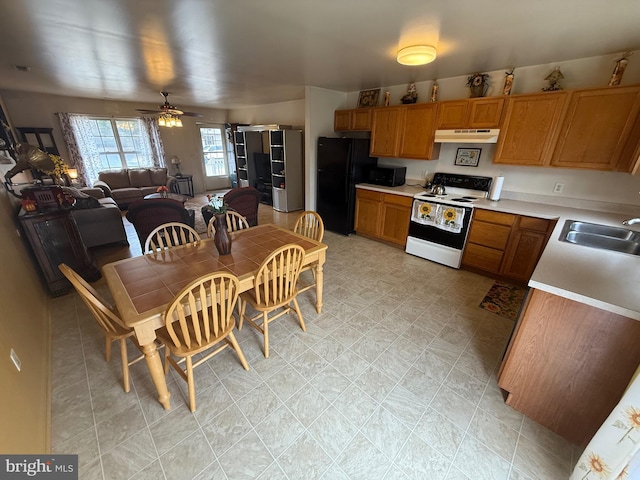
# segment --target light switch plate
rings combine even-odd
[[[14,350],[13,347],[10,351],[10,358],[14,364],[14,365],[18,371],[21,371],[21,362],[18,356]]]

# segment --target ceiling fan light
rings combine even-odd
[[[158,119],[158,125],[163,127],[166,126],[166,121],[164,117],[164,116],[161,115]]]
[[[182,127],[183,125],[180,117],[179,116],[176,120],[176,126],[178,127]]]
[[[397,56],[397,60],[400,64],[413,66],[418,65],[424,65],[430,63],[436,59],[436,48],[429,45],[415,45],[399,49]]]

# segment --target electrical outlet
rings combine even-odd
[[[21,371],[21,362],[19,358],[13,348],[10,351],[10,358],[14,364],[14,365],[18,371]]]
[[[564,186],[564,184],[562,183],[555,183],[553,191],[553,193],[562,193]]]

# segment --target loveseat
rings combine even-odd
[[[170,192],[174,191],[176,179],[168,174],[166,168],[142,168],[138,169],[127,169],[99,172],[98,179],[93,186],[102,189],[107,197],[113,198],[120,209],[125,209],[133,202],[144,198],[144,196],[157,192],[158,187],[162,186],[166,186]]]

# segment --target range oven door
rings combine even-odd
[[[462,217],[462,221],[458,220],[456,228],[449,228],[438,225],[438,221],[423,223],[416,218],[420,205],[425,203],[415,198],[412,213],[407,242],[405,250],[406,252],[429,260],[456,268],[460,267],[463,249],[466,241],[472,214],[472,208],[446,205],[429,202],[432,207],[440,207],[439,214],[446,212],[449,207],[454,208]]]

